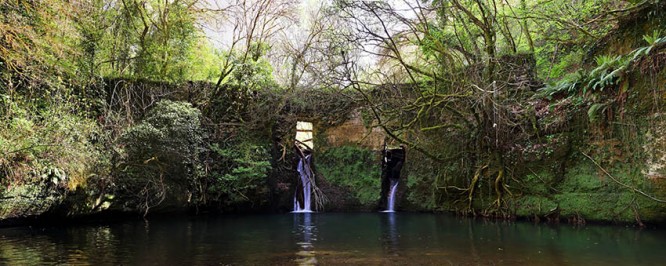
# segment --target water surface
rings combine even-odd
[[[288,265],[306,264],[341,265],[479,265],[661,265],[666,257],[663,249],[666,245],[666,232],[662,230],[642,230],[617,226],[589,226],[577,228],[566,225],[554,226],[517,222],[485,221],[438,214],[378,213],[343,214],[339,213],[300,213],[292,214],[159,219],[132,221],[94,225],[43,227],[21,227],[0,229],[0,265],[49,265],[56,264],[79,265]]]

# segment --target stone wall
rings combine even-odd
[[[374,150],[381,150],[384,143],[385,135],[382,129],[378,127],[370,128],[367,127],[364,122],[361,115],[361,111],[357,109],[351,112],[347,120],[336,126],[326,129],[321,133],[324,135],[329,146],[334,147],[338,147],[346,145],[355,145]]]
[[[642,146],[647,156],[646,166],[643,173],[648,179],[666,179],[666,113],[658,113],[653,115],[653,120],[655,123],[651,129],[646,134],[646,143]]]

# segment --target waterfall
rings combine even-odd
[[[304,157],[300,159],[297,168],[301,181],[303,188],[303,206],[301,207],[298,197],[297,193],[294,194],[294,201],[293,212],[312,212],[311,207],[311,197],[312,191],[311,176],[311,172],[309,168],[311,156],[311,154],[309,154]]]
[[[383,212],[394,212],[395,208],[396,193],[400,178],[400,173],[406,158],[406,151],[404,146],[400,144],[400,148],[389,149],[385,143],[383,152],[382,169],[381,202],[386,201],[386,210]]]
[[[397,189],[399,181],[397,180],[391,180],[391,187],[390,192],[388,195],[388,200],[387,198],[388,203],[387,206],[387,210],[384,212],[394,212],[395,200],[395,196]]]

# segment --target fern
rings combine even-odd
[[[642,47],[637,49],[631,52],[633,53],[630,54],[633,54],[632,59],[632,61],[636,61],[644,56],[648,55],[650,52],[652,48],[652,46],[648,46],[646,47]]]
[[[552,83],[540,90],[538,95],[541,97],[551,97],[557,94],[564,92],[571,94],[578,90],[580,86],[582,80],[585,80],[585,73],[582,71],[576,71],[578,72],[568,75],[556,83]]]
[[[606,110],[606,107],[609,105],[606,103],[594,103],[588,110],[588,117],[590,121],[591,122],[595,122],[599,120],[599,117],[602,112]]]
[[[622,75],[631,61],[622,56],[610,57],[612,56],[597,56],[596,61],[599,66],[591,71],[589,75],[589,79],[586,86],[584,88],[584,94],[588,90],[596,90],[598,89],[602,91],[605,88],[616,84],[622,80]]]
[[[638,48],[633,51],[629,54],[632,58],[631,61],[637,61],[644,57],[649,55],[653,48],[659,45],[666,43],[666,36],[662,37],[659,37],[660,33],[659,31],[654,31],[652,35],[644,35],[643,38],[648,44],[648,46]]]
[[[652,35],[643,35],[643,39],[647,42],[649,46],[654,46],[661,38],[660,39],[661,32],[658,30],[654,30],[652,33]]]

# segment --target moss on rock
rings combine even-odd
[[[363,209],[370,209],[374,208],[380,197],[381,173],[378,153],[368,149],[349,145],[327,148],[317,156],[316,166],[318,171],[330,184],[348,189],[350,195],[353,199],[358,201]]]

